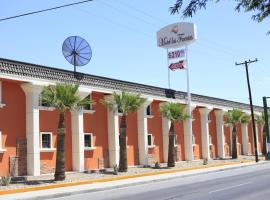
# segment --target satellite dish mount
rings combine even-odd
[[[91,59],[92,55],[92,51],[90,46],[87,41],[82,38],[78,36],[69,36],[63,43],[62,48],[62,52],[65,58],[68,62],[74,66],[74,75],[78,80],[77,71],[76,67],[80,67],[85,65],[88,64]]]

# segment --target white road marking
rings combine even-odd
[[[248,182],[246,183],[240,184],[228,187],[219,189],[218,190],[210,191],[209,194],[218,192],[230,189],[238,187],[245,185],[251,184],[253,182]]]

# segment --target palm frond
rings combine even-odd
[[[83,99],[78,96],[77,93],[79,86],[80,85],[65,84],[59,83],[55,85],[50,85],[46,87],[44,87],[42,92],[41,95],[42,101],[45,105],[54,107],[58,109],[62,112],[79,109],[83,106],[85,106],[93,102],[89,99],[85,98]]]
[[[111,99],[107,99],[101,100],[101,103],[107,106],[111,111],[115,111],[119,110],[122,114],[123,113],[127,114],[131,112],[135,112],[145,103],[146,99],[141,97],[140,94],[131,94],[124,91],[122,91],[121,94],[117,94],[115,91],[112,95],[112,97]]]
[[[182,121],[187,119],[191,117],[186,113],[185,109],[185,105],[177,103],[165,103],[160,106],[160,111],[162,115],[162,116],[168,119],[173,122],[174,121]]]

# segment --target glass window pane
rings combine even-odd
[[[92,147],[91,144],[92,144],[91,141],[92,140],[91,135],[85,135],[84,137],[85,139],[84,144],[85,142],[85,147]]]
[[[51,148],[51,135],[49,134],[42,134],[42,148]]]
[[[148,146],[151,146],[152,144],[152,135],[148,135]]]

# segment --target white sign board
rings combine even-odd
[[[166,49],[170,48],[174,48],[188,45],[192,43],[197,40],[197,35],[196,28],[195,24],[191,23],[182,22],[180,23],[175,23],[167,26],[161,29],[157,32],[157,43],[158,47],[166,48]]]

